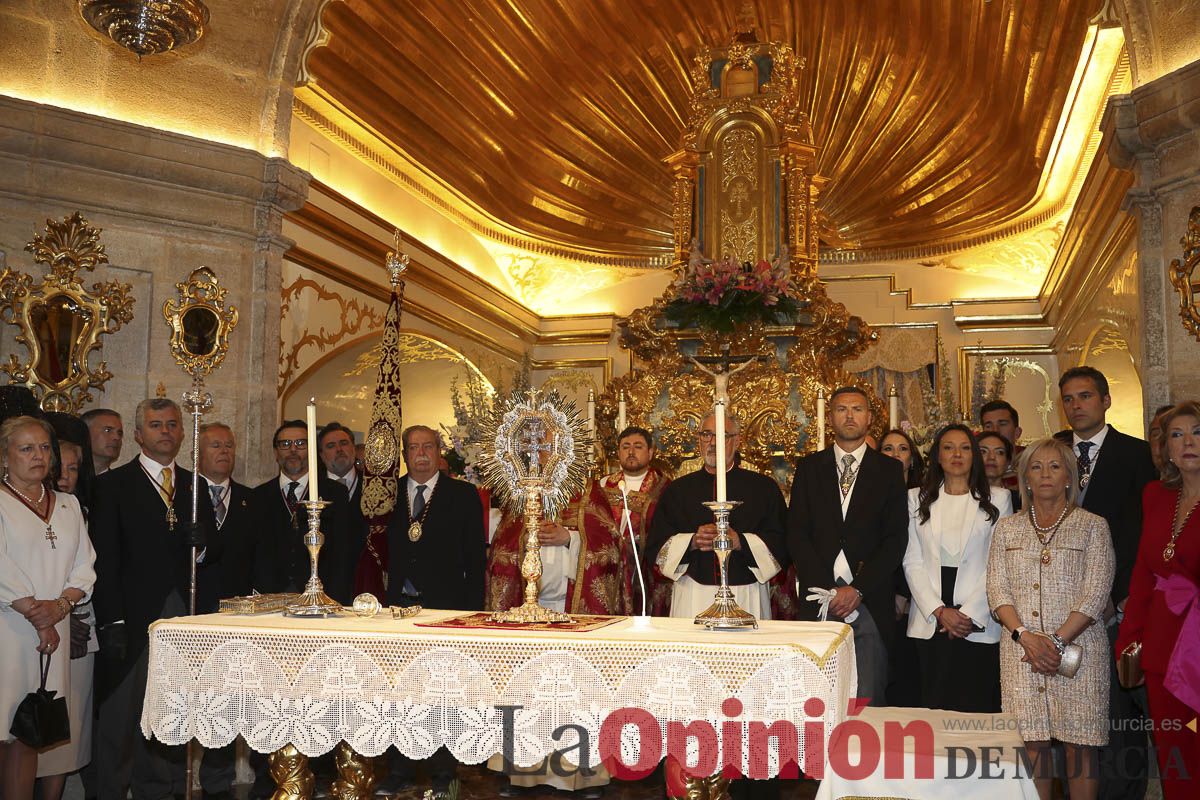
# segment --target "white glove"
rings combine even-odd
[[[836,589],[825,589],[818,587],[809,587],[810,594],[805,599],[809,601],[815,601],[819,603],[819,617],[820,621],[826,621],[828,613],[829,606],[833,598],[836,594]],[[858,616],[857,609],[848,615],[843,621],[848,624],[854,621]]]

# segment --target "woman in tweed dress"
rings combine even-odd
[[[1021,490],[1030,510],[1001,519],[995,527],[988,565],[988,597],[995,616],[1011,634],[1001,641],[1001,686],[1003,711],[1016,717],[1035,769],[1035,780],[1041,798],[1051,798],[1050,747],[1052,740],[1064,743],[1071,800],[1095,799],[1099,785],[1096,766],[1099,747],[1108,742],[1109,648],[1103,626],[1092,624],[1102,619],[1113,580],[1114,556],[1106,520],[1074,505],[1079,480],[1076,459],[1068,445],[1046,438],[1027,448],[1017,464]],[[1072,679],[1057,674],[1064,646],[1073,643],[1082,647],[1082,663]]]

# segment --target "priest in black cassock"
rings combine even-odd
[[[715,414],[711,413],[701,422],[697,445],[704,459],[705,467],[675,480],[662,491],[649,531],[646,553],[654,560],[647,566],[654,581],[672,581],[670,617],[693,617],[711,606],[719,579],[718,561],[711,545],[717,534],[712,511],[702,504],[715,499],[716,467]],[[739,606],[760,619],[771,618],[769,581],[786,565],[785,501],[777,483],[770,477],[733,465],[740,442],[740,425],[736,417],[726,416],[726,443],[727,499],[743,503],[731,512],[729,533],[733,548],[728,559],[728,581]]]

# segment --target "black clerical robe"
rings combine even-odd
[[[700,526],[714,521],[713,514],[703,503],[715,499],[715,476],[703,469],[675,480],[663,490],[651,523],[646,552],[653,560],[648,566],[652,582],[672,581],[670,616],[693,616],[706,608],[713,599],[712,586],[719,584],[719,569],[715,553],[690,548],[691,537]],[[730,526],[743,537],[742,547],[730,553],[728,561],[728,580],[740,605],[758,618],[771,618],[768,582],[786,566],[785,505],[781,490],[772,478],[736,466],[727,475],[727,499],[743,502],[730,515]]]

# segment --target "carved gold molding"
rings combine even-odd
[[[322,351],[361,331],[366,324],[368,330],[382,327],[385,315],[354,298],[348,299],[308,278],[300,277],[281,290],[281,320],[287,316],[293,304],[305,290],[311,290],[315,295],[315,302],[333,301],[339,305],[339,327],[331,333],[322,326],[315,334],[307,330],[294,342],[286,355],[281,352],[280,361],[279,390],[283,391],[298,368],[300,355],[307,348],[315,347]]]
[[[1190,213],[1186,233],[1180,240],[1183,250],[1183,261],[1176,259],[1171,261],[1169,271],[1171,282],[1180,296],[1180,315],[1184,326],[1193,337],[1200,340],[1200,311],[1197,307],[1197,298],[1200,294],[1200,277],[1194,273],[1200,264],[1200,206],[1195,206]]]
[[[14,352],[0,367],[0,372],[9,374],[11,383],[24,383],[40,395],[40,406],[47,411],[77,412],[83,404],[92,400],[91,388],[101,388],[112,376],[103,360],[94,369],[88,362],[92,353],[101,351],[101,336],[114,333],[133,318],[132,286],[114,281],[96,282],[88,292],[77,276],[79,270],[91,270],[109,260],[99,239],[101,230],[90,225],[78,211],[60,221],[46,220],[45,235],[37,235],[24,249],[33,254],[35,262],[47,265],[51,270],[36,285],[32,276],[5,267],[0,274],[0,319],[21,328],[15,342],[26,345],[29,355],[23,362]]]

